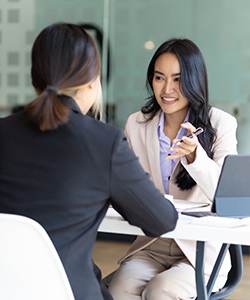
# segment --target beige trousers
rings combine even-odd
[[[179,299],[183,300],[196,298],[195,269],[189,262],[174,240],[170,239],[157,239],[156,241],[144,249],[128,258],[123,262],[117,271],[109,287],[109,291],[115,300],[174,300]],[[225,281],[224,279],[222,283],[218,277],[215,285],[214,290],[218,290],[224,285]],[[205,275],[205,280],[208,280]]]

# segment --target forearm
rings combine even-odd
[[[225,122],[221,126],[218,131],[216,140],[213,147],[214,155],[212,160],[207,155],[205,151],[200,144],[198,146],[196,150],[196,156],[195,160],[192,164],[188,164],[184,156],[181,160],[182,165],[183,165],[195,181],[206,197],[212,201],[213,197],[224,160],[225,156],[229,154],[237,154],[237,148],[236,131],[237,125],[235,121],[231,120],[231,122]]]

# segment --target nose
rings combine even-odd
[[[166,80],[164,87],[164,92],[167,94],[171,94],[172,93],[174,89],[173,88],[173,84],[171,80],[169,79],[170,80]]]

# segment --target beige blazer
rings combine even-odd
[[[180,158],[177,163],[170,179],[169,192],[174,198],[207,203],[211,203],[217,184],[219,176],[224,159],[227,154],[237,154],[237,144],[236,135],[237,123],[235,118],[229,114],[216,108],[212,108],[210,112],[210,118],[212,126],[217,130],[217,137],[213,147],[214,153],[213,160],[208,157],[205,151],[200,144],[198,145],[196,158],[194,162],[188,165],[185,157]],[[160,110],[155,117],[149,123],[142,123],[145,119],[144,115],[140,112],[134,113],[129,117],[125,127],[125,131],[130,145],[134,152],[139,158],[139,160],[146,172],[150,174],[152,180],[160,191],[164,193],[163,185],[160,166],[159,149],[159,143],[157,129],[159,122]],[[181,164],[186,168],[189,173],[197,183],[191,190],[185,191],[181,191],[175,184],[173,179]],[[205,261],[204,270],[206,274],[211,274],[212,269],[221,245],[221,244],[208,242],[205,247]],[[193,266],[195,266],[196,246],[196,241],[181,240],[177,239],[177,243]],[[139,236],[132,245],[126,256],[117,263],[121,263],[127,257],[137,252],[156,240],[145,236]],[[230,258],[227,254],[219,275],[226,276],[231,267]]]

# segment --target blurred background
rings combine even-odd
[[[31,48],[35,38],[43,28],[55,22],[68,22],[82,25],[94,38],[98,46],[102,60],[102,82],[104,91],[105,121],[123,129],[127,118],[132,113],[139,110],[144,103],[147,96],[145,85],[146,72],[148,64],[157,47],[166,40],[173,37],[185,37],[194,41],[202,51],[206,61],[209,79],[210,99],[211,104],[228,112],[235,116],[238,122],[238,150],[240,154],[249,154],[250,141],[247,137],[250,130],[250,0],[245,0],[1,0],[0,5],[0,116],[5,116],[13,112],[13,110],[31,101],[35,95],[31,84],[30,73],[31,61],[30,56]]]
[[[238,153],[243,154],[250,154],[250,138],[248,138],[250,130],[250,0],[245,0],[0,0],[0,117],[7,116],[32,100],[35,96],[31,83],[30,73],[31,61],[30,55],[32,45],[36,37],[43,28],[55,22],[68,22],[80,25],[87,30],[96,41],[102,62],[102,79],[105,113],[105,122],[123,129],[128,116],[132,113],[139,110],[144,103],[147,96],[145,87],[146,71],[150,60],[158,46],[166,40],[173,37],[184,37],[193,40],[201,50],[205,58],[208,72],[210,99],[211,104],[228,112],[236,117],[238,122],[237,138],[238,142]],[[101,268],[104,276],[116,268],[116,260],[125,254],[134,237],[99,234],[93,255],[94,259]],[[250,265],[249,255],[244,257],[244,272],[243,280],[240,286],[230,299],[248,299],[249,293],[250,279],[249,275]],[[249,247],[245,247],[244,252],[249,253]]]

